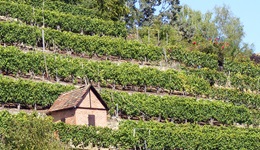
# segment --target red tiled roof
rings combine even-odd
[[[67,109],[72,108],[77,108],[77,107],[80,103],[85,97],[89,90],[92,90],[93,92],[97,97],[105,108],[108,109],[107,105],[106,104],[102,99],[98,93],[92,85],[87,85],[89,86],[85,87],[74,90],[64,93],[58,97],[58,98],[51,107],[48,112],[50,112]]]

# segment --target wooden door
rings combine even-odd
[[[88,122],[89,126],[95,126],[95,115],[88,115]]]

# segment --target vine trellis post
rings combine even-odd
[[[150,137],[151,131],[149,128],[134,128],[133,131],[133,137],[135,137],[137,130],[148,130],[148,133]],[[148,149],[146,140],[144,140],[144,144],[145,150],[147,150]]]
[[[258,93],[259,91],[259,79],[258,77],[257,87]]]
[[[167,32],[166,35],[166,46],[168,46],[169,36]]]
[[[165,62],[167,62],[167,53],[165,48],[163,48],[164,58],[165,56]]]
[[[116,118],[118,118],[118,111],[119,113],[118,108],[118,102],[116,105]]]
[[[56,48],[55,44],[54,39],[52,40],[54,53],[56,54]]]
[[[17,108],[19,112],[21,107],[20,103],[19,103],[17,107]]]
[[[35,8],[33,6],[33,22],[35,25],[35,21],[36,22],[34,18],[35,16]]]
[[[150,29],[148,27],[148,44],[150,44]]]
[[[101,76],[100,73],[99,65],[98,67],[98,87],[99,93],[101,91],[100,80]]]
[[[230,74],[230,70],[228,73],[226,84],[227,87],[231,87]]]
[[[159,46],[160,40],[160,31],[158,30],[157,45]]]
[[[43,5],[42,9],[43,15],[43,20],[42,35],[42,40],[43,50],[42,48],[43,52],[45,51],[45,46],[44,31],[44,26],[45,28],[44,19],[44,0],[43,1]],[[46,57],[44,53],[43,54],[44,58],[44,63],[46,75],[47,79],[48,77],[48,70],[46,61]]]
[[[59,82],[60,80],[58,76],[58,74],[57,67],[55,68],[56,78],[56,82]],[[55,65],[56,63],[56,54],[55,56]]]
[[[88,84],[89,84],[86,78],[87,78],[85,74],[84,74],[83,78],[82,76],[84,83],[84,84],[86,88]],[[83,63],[81,63],[81,67],[82,71],[84,71],[84,67]]]
[[[136,29],[136,38],[139,42],[139,31],[137,30],[139,30],[137,26]]]

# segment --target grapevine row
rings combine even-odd
[[[62,1],[45,0],[44,3],[44,9],[46,10],[62,12],[68,14],[84,16],[94,18],[98,18],[101,16],[98,16],[96,11],[91,9],[87,9],[80,6],[77,6],[70,4],[65,3]],[[37,9],[42,9],[43,5],[43,1],[41,0],[2,0],[0,1],[10,2],[8,3],[13,2],[21,4],[31,5],[33,7]]]
[[[187,67],[181,66],[181,70],[185,71],[187,75],[188,74],[189,74],[197,76],[207,81],[211,84],[213,85],[214,84],[220,86],[227,86],[231,87],[236,88],[242,91],[244,90],[259,91],[260,87],[260,77],[254,77],[254,78],[244,75],[239,74],[241,73],[231,74],[226,74],[225,72],[221,72],[207,68],[203,68],[197,69],[191,67]],[[20,45],[18,44],[17,46],[24,50],[33,50],[29,48],[31,47]],[[94,59],[98,59],[103,60],[105,59],[104,56],[99,58],[95,57]],[[61,50],[57,52],[60,54],[62,54]],[[79,57],[80,56],[74,55],[71,56]],[[47,52],[54,53],[53,51],[49,51]],[[172,68],[167,68],[170,69]]]
[[[198,69],[188,68],[182,67],[182,70],[185,70],[187,74],[192,74],[202,78],[210,82],[219,86],[228,86],[239,89],[241,91],[245,90],[258,91],[260,90],[260,76],[255,77],[251,77],[246,75],[242,75],[240,72],[236,73],[229,74],[227,73],[221,72],[207,68],[202,68]],[[230,83],[230,85],[226,84],[229,83]]]
[[[198,101],[194,98],[175,97],[175,96],[170,97],[168,96],[163,97],[155,96],[144,94],[138,94],[128,95],[128,93],[122,92],[115,92],[104,90],[101,93],[102,98],[106,101],[110,109],[111,116],[113,114],[117,103],[122,116],[125,115],[134,117],[138,117],[143,116],[149,120],[153,117],[160,117],[164,120],[170,118],[177,120],[180,122],[186,121],[193,122],[197,122],[201,121],[206,122],[210,120],[210,119],[214,119],[221,123],[226,124],[241,123],[252,124],[256,124],[259,119],[255,116],[251,115],[251,111],[243,106],[234,106],[234,105],[216,101],[212,102],[205,100],[200,100]],[[50,106],[57,98],[60,93],[71,90],[74,88],[71,86],[64,86],[57,84],[49,84],[41,82],[35,82],[27,80],[16,80],[6,77],[0,76],[0,88],[1,90],[0,95],[1,103],[15,103],[20,104],[31,105],[35,104],[43,106]]]
[[[197,51],[189,51],[177,46],[170,46],[168,47],[167,48],[167,53],[170,60],[174,60],[182,63],[190,67],[195,67],[197,68],[199,66],[209,68],[213,70],[217,70],[218,64],[218,59],[216,55],[212,54],[207,54]]]
[[[171,123],[142,122],[126,121],[120,123],[119,130],[112,130],[108,128],[93,127],[68,125],[63,123],[53,124],[49,118],[38,117],[34,114],[30,115],[24,113],[20,113],[17,115],[12,115],[5,111],[0,113],[0,126],[2,139],[0,142],[9,145],[14,149],[20,147],[20,149],[30,149],[35,148],[35,144],[37,145],[39,141],[30,141],[34,143],[28,143],[28,136],[32,139],[31,135],[37,135],[34,140],[38,140],[39,137],[46,142],[50,139],[55,140],[51,136],[53,131],[58,131],[60,140],[64,143],[71,143],[76,146],[83,143],[83,145],[88,146],[90,142],[97,147],[108,148],[111,146],[116,147],[119,149],[132,149],[139,148],[143,149],[147,148],[152,149],[209,149],[228,149],[232,150],[239,149],[260,149],[260,144],[259,129],[228,127],[199,126],[192,124],[187,124],[179,125]],[[13,127],[22,127],[18,129],[27,132],[26,141],[16,134],[10,132],[15,128]],[[30,134],[27,130],[33,132]],[[40,124],[41,124],[41,129],[38,125]],[[33,130],[29,129],[33,127]],[[43,132],[44,134],[39,134]]]
[[[25,75],[29,73],[36,75],[46,74],[45,68],[47,66],[48,76],[55,79],[59,78],[60,80],[74,82],[82,82],[86,80],[101,84],[101,86],[106,86],[111,85],[114,89],[118,84],[124,87],[129,86],[136,86],[140,88],[143,87],[148,89],[155,88],[160,92],[160,88],[167,89],[169,93],[176,91],[187,92],[196,96],[202,96],[214,99],[219,99],[239,105],[245,104],[247,107],[254,108],[259,108],[260,104],[260,94],[247,93],[234,89],[218,88],[210,87],[209,82],[195,75],[186,75],[185,72],[180,72],[172,70],[163,71],[153,68],[145,67],[140,69],[139,66],[128,63],[123,63],[119,65],[106,61],[98,62],[90,61],[80,58],[74,58],[67,56],[51,54],[46,54],[38,52],[32,52],[24,53],[13,47],[0,47],[0,70],[7,74],[12,74]],[[46,66],[45,66],[44,57],[46,57]]]
[[[16,115],[13,115],[3,110],[0,114],[0,124],[1,138],[0,145],[3,144],[10,145],[14,149],[32,149],[41,142],[45,142],[47,144],[40,148],[47,146],[50,139],[54,141],[53,134],[54,131],[58,131],[59,137],[64,144],[71,143],[76,146],[83,143],[83,145],[87,146],[91,143],[98,147],[108,148],[111,146],[116,147],[119,149],[133,149],[138,148],[143,149],[147,148],[152,149],[227,149],[233,150],[240,149],[260,149],[260,130],[256,128],[248,128],[226,127],[202,126],[191,124],[181,124],[149,122],[145,122],[125,121],[121,122],[118,130],[114,130],[106,128],[69,125],[62,123],[58,123],[56,124],[51,122],[50,118],[39,117],[35,114],[29,115],[24,113],[20,113]],[[21,136],[15,133],[21,130],[23,132],[29,134],[26,136]],[[34,138],[33,140],[29,138]]]
[[[186,121],[191,122],[197,122],[201,121],[206,122],[213,118],[221,123],[228,124],[233,124],[234,122],[241,123],[247,123],[251,124],[252,120],[250,112],[246,107],[242,106],[234,106],[234,105],[218,101],[200,100],[196,100],[195,98],[191,98],[172,96],[163,96],[163,97],[139,93],[135,93],[130,95],[125,92],[114,92],[110,90],[105,90],[101,92],[102,98],[106,101],[110,109],[110,113],[112,114],[115,112],[116,104],[118,105],[119,111],[122,115],[137,117],[142,116],[147,119],[154,117],[160,118],[165,120],[170,118],[172,121],[176,120],[182,122]]]
[[[216,55],[212,54],[208,54],[197,51],[193,51],[187,50],[180,48],[171,46],[167,48],[168,55],[171,60],[175,60],[184,64],[187,66],[191,67],[195,67],[197,68],[199,66],[207,68],[214,70],[218,70],[218,59]],[[249,76],[250,77],[259,77],[260,75],[260,66],[256,64],[255,65],[252,61],[244,62],[239,62],[235,60],[233,62],[231,59],[227,58],[224,61],[224,72],[229,73],[235,74],[238,73]]]
[[[68,91],[73,89],[73,86],[63,86],[59,84],[49,84],[42,82],[34,82],[26,80],[16,80],[9,78],[1,76],[0,77],[0,99],[1,103],[11,103],[24,104],[33,105],[35,104],[43,106],[49,106],[58,98],[59,94],[64,93],[62,92]]]
[[[0,59],[2,60],[0,63],[0,69],[4,72],[8,74],[10,73],[24,75],[32,71],[36,75],[41,75],[45,72],[46,74],[44,59],[46,56],[46,63],[48,70],[49,76],[53,78],[59,77],[61,80],[81,78],[82,80],[85,76],[89,81],[100,82],[103,84],[110,84],[126,86],[128,85],[133,86],[151,86],[157,88],[161,87],[170,90],[185,91],[196,94],[201,94],[209,90],[209,86],[208,82],[202,79],[195,76],[187,76],[182,72],[178,72],[173,70],[161,71],[157,69],[145,67],[140,69],[138,65],[133,65],[129,63],[123,63],[119,65],[112,63],[108,61],[104,61],[100,62],[90,61],[80,58],[74,58],[67,56],[58,55],[52,54],[46,54],[39,52],[32,52],[24,53],[17,49],[13,47],[0,47]]]
[[[119,58],[127,59],[148,60],[161,60],[163,57],[163,52],[162,48],[157,47],[149,45],[140,44],[139,42],[130,41],[126,42],[124,39],[118,38],[104,37],[90,36],[92,37],[78,35],[68,32],[61,32],[54,30],[49,29],[45,29],[45,39],[49,47],[53,46],[53,44],[63,50],[72,51],[77,54],[92,56],[96,54],[100,56],[115,56]],[[3,42],[12,44],[17,42],[35,46],[35,45],[40,44],[41,36],[41,31],[37,28],[23,25],[19,25],[14,23],[0,23],[0,41]],[[210,55],[199,52],[193,51],[188,51],[181,49],[168,49],[169,53],[166,55],[171,55],[172,59],[173,59],[186,64],[191,63],[193,67],[200,65],[203,67],[206,67],[215,70],[217,66],[217,60],[215,55]],[[260,67],[249,62],[247,63],[239,63],[231,62],[226,66],[224,66],[226,72],[230,71],[234,73],[243,73],[251,77],[260,77]],[[251,86],[253,90],[258,89],[259,84],[254,84],[258,87]],[[246,86],[253,84],[246,81],[244,81]],[[240,82],[236,82],[234,85],[240,86]],[[247,77],[242,77],[246,79],[247,81]]]
[[[56,124],[56,129],[59,131],[62,142],[68,143],[71,138],[74,145],[76,145],[82,142],[86,145],[89,143],[102,147],[116,146],[120,149],[133,149],[138,148],[143,149],[147,148],[152,149],[233,149],[231,150],[240,149],[260,149],[260,139],[259,135],[260,133],[259,129],[227,127],[197,126],[199,125],[189,124],[177,125],[172,123],[168,123],[144,122],[125,121],[119,125],[119,130],[114,131],[106,128],[97,128],[81,126],[74,126],[66,125],[63,123]]]
[[[121,22],[107,21],[100,19],[74,15],[61,13],[56,11],[52,11],[46,10],[45,9],[44,14],[41,9],[35,9],[29,5],[20,4],[0,1],[0,15],[4,16],[8,16],[19,19],[20,20],[28,24],[37,24],[38,26],[42,26],[43,24],[43,15],[44,17],[44,25],[51,28],[55,29],[59,28],[63,31],[71,31],[77,33],[84,33],[90,35],[94,34],[101,35],[121,36],[124,37],[126,36],[126,29],[125,24]]]
[[[128,41],[128,42],[121,38],[114,38],[103,36],[104,37],[94,36],[85,36],[65,31],[63,32],[47,28],[45,28],[45,38],[46,46],[49,47],[54,45],[60,49],[67,51],[72,51],[77,54],[82,54],[90,56],[93,56],[94,54],[103,56],[107,55],[108,56],[115,56],[119,58],[127,59],[131,59],[145,60],[146,57],[149,60],[160,60],[162,52],[162,48],[142,44],[136,41]],[[39,28],[15,23],[0,22],[0,42],[9,43],[9,44],[16,43],[24,43],[28,45],[36,46],[37,45],[41,45],[42,32]]]

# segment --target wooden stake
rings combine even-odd
[[[168,46],[168,33],[166,33],[166,46]]]
[[[17,107],[17,108],[19,111],[21,106],[20,105],[20,102]]]
[[[150,29],[148,29],[148,42],[150,45]]]
[[[158,45],[159,45],[160,39],[160,31],[158,29],[158,34],[157,41],[158,39],[157,44]]]

